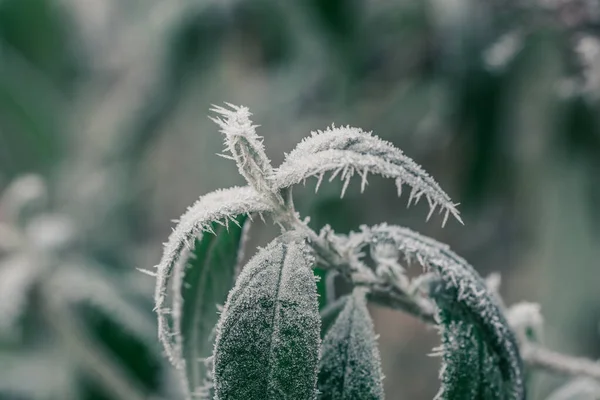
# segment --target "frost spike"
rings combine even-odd
[[[315,279],[311,269],[314,263],[314,258],[305,242],[304,238],[295,233],[290,232],[276,239],[254,256],[243,270],[229,295],[219,323],[214,351],[214,379],[216,399],[273,400],[287,399],[302,400],[314,400],[316,396],[316,384],[320,338],[320,323]]]
[[[319,174],[317,183],[315,189],[315,193],[317,193],[320,186],[324,177],[324,173],[325,175],[324,171],[323,173]]]

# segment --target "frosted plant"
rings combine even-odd
[[[600,367],[590,361],[575,359],[546,350],[538,344],[542,327],[539,306],[524,302],[507,309],[499,295],[499,275],[483,280],[475,269],[446,245],[403,227],[382,224],[341,235],[326,226],[317,234],[295,210],[291,187],[315,176],[317,190],[324,180],[342,179],[342,197],[354,175],[358,175],[362,192],[367,186],[369,173],[393,179],[400,196],[404,185],[410,187],[409,205],[425,197],[429,206],[428,220],[437,209],[444,225],[450,216],[462,223],[455,203],[422,168],[391,144],[357,128],[332,126],[324,131],[314,132],[289,153],[280,167],[272,167],[247,107],[229,105],[212,108],[225,139],[226,158],[234,160],[249,186],[220,190],[201,197],[181,218],[165,245],[164,254],[155,271],[143,271],[156,277],[155,304],[159,328],[158,334],[167,356],[180,375],[186,399],[307,399],[384,399],[383,378],[376,336],[367,307],[367,301],[408,312],[439,328],[441,344],[434,353],[442,357],[441,384],[437,399],[478,399],[525,400],[527,371],[536,366],[567,374],[600,378]],[[239,261],[253,216],[268,217],[281,228],[283,234],[255,254],[245,266]],[[339,296],[319,311],[317,295],[336,296],[317,288],[317,278],[310,270],[317,266],[345,278],[353,287],[352,294]],[[423,265],[423,274],[410,280],[405,269],[415,262]]]
[[[121,328],[132,343],[140,343],[149,354],[159,360],[154,334],[155,326],[150,314],[143,308],[139,297],[129,292],[122,275],[120,280],[104,266],[94,262],[82,252],[77,240],[77,230],[73,221],[64,215],[46,212],[46,183],[38,176],[24,176],[11,184],[0,197],[0,230],[4,233],[0,238],[6,245],[0,253],[0,398],[59,399],[86,398],[81,378],[90,379],[112,399],[143,400],[150,391],[126,366],[122,365],[107,344],[98,337],[94,324],[101,320]]]

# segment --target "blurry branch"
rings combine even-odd
[[[70,313],[68,308],[57,304],[59,300],[46,288],[42,286],[42,306],[48,322],[54,329],[66,346],[71,349],[78,357],[78,361],[89,375],[93,379],[102,387],[105,392],[113,395],[116,399],[127,400],[143,400],[149,398],[142,389],[136,385],[134,380],[129,378],[129,374],[117,363],[112,360],[101,348],[78,321],[76,317]]]
[[[547,370],[547,371],[564,375],[577,376],[585,376],[593,378],[600,381],[600,363],[584,358],[571,357],[533,344],[525,344],[521,350],[522,356],[525,362],[531,367]]]

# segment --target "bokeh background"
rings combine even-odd
[[[498,271],[502,278],[500,291],[508,304],[526,300],[540,303],[545,320],[544,342],[553,349],[594,358],[600,357],[600,3],[596,0],[173,0],[0,0],[0,307],[0,399],[107,399],[180,398],[174,376],[161,355],[152,309],[153,279],[135,270],[155,266],[174,220],[200,195],[215,189],[244,183],[232,162],[214,155],[222,151],[222,138],[208,116],[210,105],[225,101],[250,107],[272,161],[277,165],[304,135],[332,124],[358,126],[394,143],[423,166],[460,205],[465,226],[452,221],[442,230],[440,218],[425,222],[427,210],[424,203],[406,210],[407,195],[398,200],[393,183],[373,177],[362,196],[356,181],[340,200],[341,183],[333,182],[314,193],[314,180],[295,190],[297,207],[315,230],[328,223],[339,233],[384,221],[401,224],[444,241],[473,264],[484,277]],[[383,361],[387,399],[432,399],[438,388],[439,359],[427,355],[438,342],[436,332],[406,314],[372,307]],[[531,399],[542,398],[565,379],[537,373]],[[264,245],[276,231],[258,223],[253,229],[252,245]]]

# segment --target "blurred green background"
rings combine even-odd
[[[407,210],[391,182],[374,178],[362,196],[356,181],[341,200],[339,183],[324,185],[315,196],[313,181],[295,191],[297,207],[316,230],[328,223],[339,233],[384,221],[401,224],[448,243],[484,276],[496,271],[502,274],[501,292],[508,304],[523,300],[539,302],[546,322],[544,342],[554,350],[600,358],[600,125],[600,3],[593,0],[536,0],[530,2],[489,0],[169,0],[0,0],[0,194],[0,310],[0,399],[106,399],[181,398],[173,374],[161,355],[152,310],[153,279],[134,270],[155,266],[174,220],[200,195],[215,189],[243,183],[234,164],[214,154],[222,152],[222,137],[207,116],[210,105],[225,101],[250,107],[272,161],[276,166],[303,136],[332,124],[358,126],[394,143],[424,167],[460,205],[465,227],[451,221],[443,231],[439,219],[425,223],[425,204]],[[427,355],[438,342],[436,332],[406,314],[372,307],[383,360],[387,399],[432,399],[438,388],[439,359]],[[541,398],[564,379],[539,373],[531,398]],[[257,225],[251,244],[265,245],[275,230]]]

